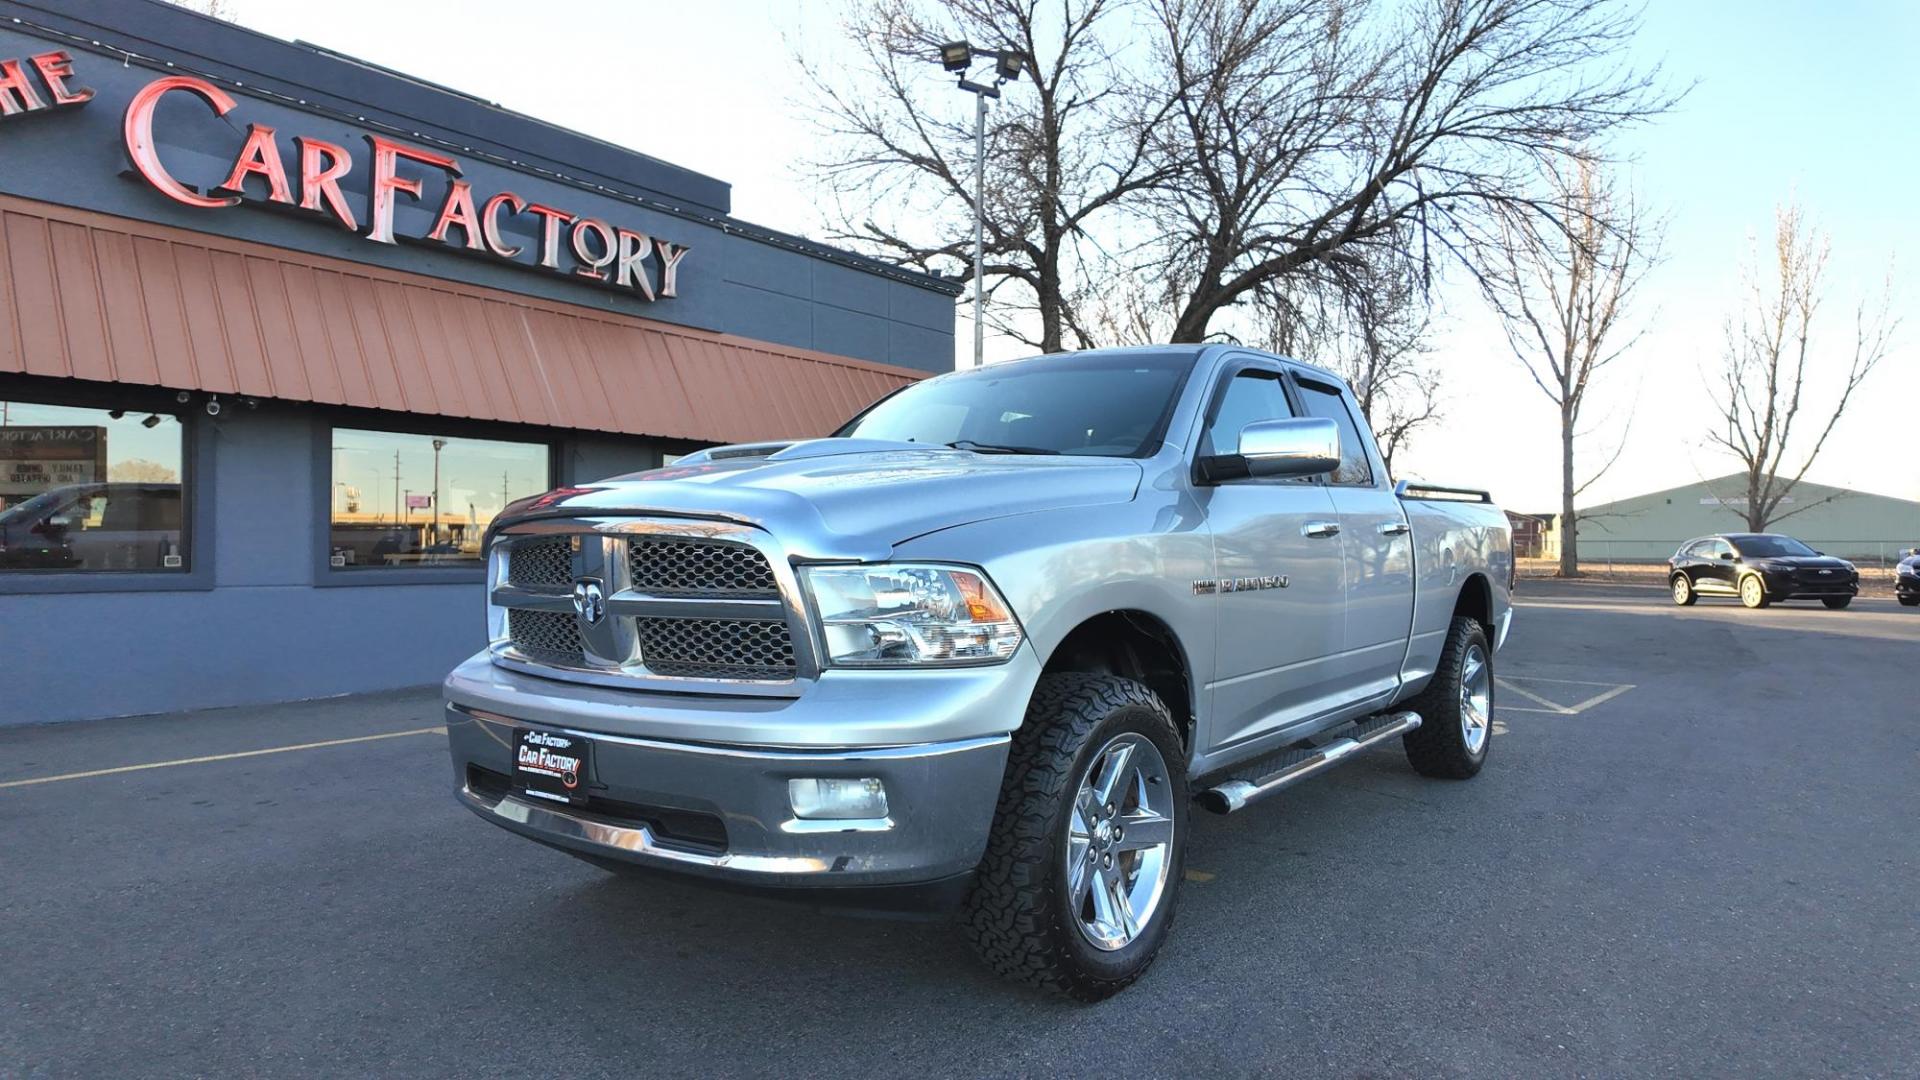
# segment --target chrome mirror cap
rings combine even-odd
[[[1292,418],[1260,421],[1248,425],[1241,430],[1238,453],[1245,461],[1249,475],[1259,477],[1307,476],[1327,474],[1338,468],[1342,458],[1338,425],[1329,418]]]

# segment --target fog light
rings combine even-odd
[[[875,819],[885,817],[889,810],[884,784],[878,778],[809,778],[789,780],[789,801],[795,816],[802,819],[827,820]]]

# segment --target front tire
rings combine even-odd
[[[1765,608],[1771,603],[1771,599],[1767,594],[1764,583],[1758,575],[1750,574],[1740,580],[1739,593],[1742,604],[1749,609]]]
[[[1901,596],[1897,599],[1902,606],[1920,606],[1920,596]]]
[[[1697,601],[1697,595],[1690,579],[1685,573],[1675,574],[1670,584],[1674,603],[1679,606],[1691,606]]]
[[[1849,596],[1836,596],[1832,597],[1825,597],[1821,600],[1827,608],[1836,610],[1843,609],[1849,606],[1852,601],[1853,597]]]
[[[1182,878],[1188,811],[1185,749],[1166,705],[1145,685],[1118,676],[1062,672],[1042,677],[1014,740],[988,844],[961,916],[964,932],[987,965],[1003,976],[1090,1002],[1108,998],[1132,984],[1151,966],[1169,931]]]
[[[1423,725],[1402,737],[1409,761],[1420,774],[1435,778],[1466,779],[1476,775],[1484,765],[1491,743],[1494,688],[1492,653],[1484,627],[1471,617],[1454,617],[1432,682],[1407,706],[1421,716]]]

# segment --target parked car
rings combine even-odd
[[[1920,548],[1913,548],[1904,553],[1906,557],[1897,565],[1895,581],[1895,596],[1903,606],[1920,606]]]
[[[1508,633],[1513,562],[1508,520],[1484,492],[1394,485],[1344,383],[1324,370],[1235,346],[1186,346],[1058,354],[919,381],[874,405],[829,438],[709,449],[662,469],[520,501],[497,518],[488,538],[490,644],[444,683],[453,775],[460,801],[485,820],[607,868],[675,871],[769,892],[876,907],[952,910],[983,959],[1002,974],[1092,1001],[1116,993],[1145,972],[1166,937],[1182,882],[1190,800],[1224,814],[1396,736],[1418,773],[1462,780],[1480,771],[1491,746],[1495,654]]]
[[[1846,608],[1858,593],[1859,574],[1852,563],[1818,552],[1791,536],[1768,533],[1730,533],[1690,540],[1669,560],[1671,594],[1676,605],[1693,605],[1701,595],[1737,596],[1747,608],[1761,608],[1777,601],[1806,597],[1819,599],[1830,609]]]
[[[0,511],[0,568],[52,570],[171,570],[181,566],[182,496],[179,483],[147,482],[99,482],[60,485]]]

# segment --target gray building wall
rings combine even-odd
[[[952,370],[955,285],[731,218],[726,183],[392,72],[268,37],[155,0],[0,0],[0,59],[65,48],[75,59],[74,85],[94,88],[97,97],[82,107],[0,121],[0,193],[787,345],[934,372]],[[658,464],[661,455],[695,448],[645,440],[266,401],[213,419],[195,411],[185,416],[191,529],[189,573],[0,573],[0,725],[248,704],[430,683],[484,643],[483,595],[478,570],[332,571],[327,567],[327,425],[546,442],[553,446],[553,483],[585,482]],[[343,192],[361,222],[367,221],[367,133],[453,155],[479,199],[503,190],[688,246],[677,298],[654,301],[424,243],[376,244],[333,223],[259,203],[205,210],[172,202],[129,168],[121,127],[127,103],[140,87],[171,73],[208,77],[239,102],[224,120],[188,94],[163,97],[154,129],[163,161],[179,179],[205,189],[222,181],[252,122],[276,127],[294,183],[293,136],[327,139],[355,155]],[[176,412],[171,393],[0,374],[0,399]],[[420,199],[398,199],[394,232],[403,238],[428,232],[449,180],[432,167],[402,167],[426,186]],[[509,242],[535,245],[537,224],[522,217],[507,228]]]
[[[1728,476],[1580,509],[1579,546],[1582,561],[1663,562],[1684,542],[1708,534],[1744,531],[1744,476]],[[1866,565],[1890,565],[1898,560],[1900,551],[1920,545],[1920,502],[1803,481],[1794,487],[1769,530],[1795,536],[1816,549]],[[1548,533],[1547,557],[1558,557],[1559,530]]]
[[[83,574],[85,588],[28,572],[0,576],[0,726],[279,701],[418,685],[436,678],[484,645],[484,596],[480,571],[334,571],[324,566],[325,538],[314,523],[327,521],[326,433],[330,426],[419,429],[420,418],[264,402],[257,410],[231,409],[215,420],[196,413],[185,418],[195,484],[194,573],[185,580],[155,583],[152,575]],[[461,423],[444,429],[450,434],[529,440],[554,438],[554,483],[584,482],[658,465],[663,446],[645,440]],[[0,398],[16,392],[0,378]]]

